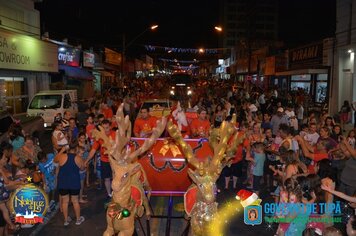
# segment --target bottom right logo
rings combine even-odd
[[[262,207],[259,205],[251,205],[244,208],[244,223],[248,225],[258,225],[262,223]]]

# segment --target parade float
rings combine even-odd
[[[162,118],[154,129],[150,138],[131,138],[131,124],[128,117],[123,116],[123,105],[120,105],[116,115],[117,128],[115,141],[106,136],[103,129],[93,131],[93,136],[97,139],[102,139],[110,159],[110,164],[113,171],[113,180],[112,184],[113,194],[113,200],[109,203],[106,216],[107,220],[107,228],[103,235],[107,236],[116,234],[123,235],[130,235],[134,234],[135,217],[141,218],[145,210],[148,221],[152,217],[149,205],[149,196],[179,196],[184,197],[184,209],[189,220],[193,235],[207,235],[207,225],[217,217],[216,182],[222,170],[234,156],[236,148],[243,140],[235,128],[236,117],[234,116],[231,122],[224,121],[219,129],[211,129],[209,139],[183,139],[180,128],[170,120],[166,126],[166,118]],[[159,138],[165,129],[170,136]],[[167,217],[167,221],[171,220]]]

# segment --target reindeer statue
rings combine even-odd
[[[192,229],[193,235],[208,235],[208,225],[217,217],[216,188],[216,182],[224,166],[228,164],[229,161],[236,151],[237,147],[242,141],[241,135],[238,135],[238,132],[235,133],[234,123],[236,122],[236,116],[234,115],[231,122],[224,121],[221,125],[219,129],[212,129],[210,132],[209,144],[213,151],[213,158],[207,157],[205,161],[200,161],[195,157],[192,148],[183,139],[176,125],[174,125],[170,120],[167,125],[167,129],[170,135],[177,143],[181,148],[187,160],[196,170],[188,169],[188,173],[193,182],[185,194],[184,201],[185,210],[190,219],[190,224]]]
[[[106,231],[102,234],[105,236],[111,236],[118,233],[119,236],[131,236],[134,232],[134,221],[136,215],[142,217],[145,208],[148,219],[150,215],[147,198],[144,193],[144,189],[149,188],[145,173],[141,165],[137,162],[137,158],[151,147],[165,130],[166,122],[165,118],[157,122],[157,125],[152,134],[143,144],[140,148],[132,151],[129,143],[131,136],[131,124],[127,115],[124,119],[123,110],[123,104],[121,104],[116,113],[116,121],[118,125],[115,141],[105,135],[104,129],[100,127],[100,131],[94,129],[93,136],[97,139],[102,139],[104,147],[106,148],[113,174],[112,188],[113,192],[112,200],[108,207],[106,216],[107,222],[107,226]]]

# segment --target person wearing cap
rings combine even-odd
[[[277,114],[273,115],[271,120],[272,130],[273,135],[277,135],[277,132],[278,134],[280,124],[287,124],[288,126],[290,125],[289,120],[287,115],[285,115],[283,107],[279,107],[277,110]]]

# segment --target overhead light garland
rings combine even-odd
[[[166,62],[181,63],[187,63],[189,64],[198,63],[201,61],[195,60],[183,60],[171,59],[159,58],[159,60]]]
[[[206,49],[200,48],[201,49],[187,48],[181,48],[169,47],[157,46],[149,45],[145,45],[146,50],[149,51],[155,51],[160,49],[163,50],[168,53],[187,53],[196,54],[200,53],[211,54],[217,54],[219,50],[223,50],[223,48]]]
[[[169,65],[172,67],[176,69],[190,70],[195,69],[200,67],[198,66],[181,66]]]

